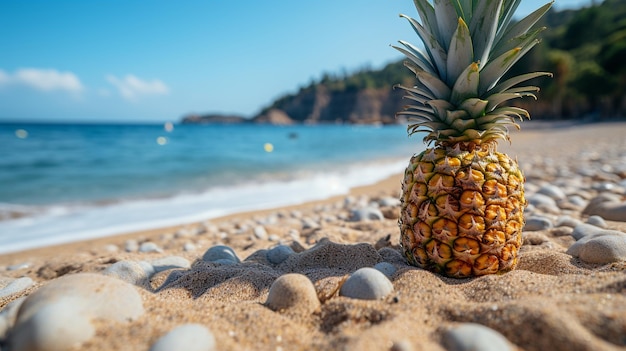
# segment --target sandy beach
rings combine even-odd
[[[352,189],[351,194],[295,206],[233,215],[192,224],[0,255],[0,350],[161,350],[172,344],[183,350],[469,350],[468,345],[503,345],[500,350],[626,350],[626,121],[586,124],[523,122],[521,131],[512,132],[512,144],[501,142],[498,150],[518,159],[526,179],[526,224],[518,268],[506,274],[466,279],[451,279],[408,265],[400,253],[398,219],[401,174],[373,185]],[[391,289],[375,300],[357,298],[358,291],[346,287],[353,272],[374,265],[391,284]],[[374,287],[387,285],[377,277]]]

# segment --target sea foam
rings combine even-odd
[[[351,188],[375,183],[402,171],[406,165],[406,160],[398,161],[391,161],[356,164],[334,172],[314,173],[307,176],[289,180],[257,182],[245,185],[216,187],[200,192],[179,194],[173,197],[121,201],[117,203],[63,206],[57,205],[47,208],[38,208],[22,217],[0,221],[0,253],[14,252],[31,248],[84,240],[138,231],[192,223],[241,212],[273,208],[329,198],[338,195],[347,194]]]

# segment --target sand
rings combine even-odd
[[[478,323],[501,333],[517,350],[626,350],[626,261],[600,265],[586,263],[565,253],[575,241],[569,234],[572,228],[558,227],[525,233],[518,269],[506,274],[466,279],[446,278],[406,264],[400,253],[396,206],[381,207],[385,220],[350,221],[351,210],[366,202],[399,197],[401,174],[374,185],[353,189],[350,195],[289,207],[234,215],[205,222],[0,255],[0,277],[31,277],[35,286],[0,300],[0,310],[11,301],[34,291],[59,276],[83,272],[101,272],[115,262],[127,260],[140,261],[172,256],[184,257],[193,263],[191,268],[170,270],[154,274],[148,283],[137,285],[146,313],[136,320],[124,323],[96,321],[97,335],[76,350],[148,350],[158,338],[181,324],[196,323],[206,326],[215,336],[216,350],[443,350],[446,331],[463,323]],[[579,125],[535,123],[512,135],[513,145],[503,142],[499,149],[518,159],[527,177],[530,191],[545,182],[565,187],[570,180],[559,167],[601,167],[602,154],[612,149],[625,154],[626,122]],[[393,264],[397,271],[390,277],[395,290],[382,300],[370,301],[338,296],[337,291],[347,275],[362,267],[371,267],[383,261]],[[289,273],[303,273],[314,283],[321,305],[312,311],[307,308],[275,311],[265,305],[271,285],[278,277]],[[233,266],[201,261],[203,253],[214,245],[229,245],[243,261]],[[281,264],[270,264],[264,253],[279,244],[290,246],[296,252]],[[155,243],[163,251],[147,253],[123,251],[129,240]],[[554,223],[564,214],[583,221],[582,208],[573,207],[544,215]],[[626,232],[626,222],[606,221],[608,229]],[[317,226],[303,227],[304,219],[313,221]],[[573,190],[584,186],[571,180]],[[590,197],[589,190],[579,190],[584,197]],[[27,268],[6,270],[16,264]],[[254,230],[260,226],[265,230],[265,234]],[[169,276],[171,282],[161,287]]]

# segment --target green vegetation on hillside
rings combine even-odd
[[[535,47],[509,74],[516,75],[522,72],[547,71],[554,73],[554,79],[542,78],[528,84],[541,87],[540,97],[538,101],[527,98],[519,102],[530,112],[534,119],[554,119],[591,117],[606,118],[626,115],[626,0],[606,0],[599,4],[578,10],[555,11],[551,10],[542,20],[541,25],[548,28],[540,35],[544,41]],[[266,109],[275,108],[281,109],[297,102],[302,95],[311,94],[321,89],[331,94],[348,94],[369,89],[390,89],[396,84],[411,85],[413,78],[409,70],[403,66],[402,60],[389,64],[380,70],[362,69],[352,74],[324,74],[322,78],[300,89],[297,93],[283,96]]]

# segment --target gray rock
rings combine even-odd
[[[526,219],[526,223],[523,229],[525,231],[537,231],[549,229],[553,227],[552,223],[548,218],[540,216],[530,216],[530,217]]]
[[[24,263],[15,264],[11,265],[6,268],[7,271],[13,271],[30,268],[31,264],[27,262],[22,262]]]
[[[399,199],[397,198],[389,197],[385,197],[378,200],[378,202],[379,206],[384,207],[396,207],[401,205],[401,203]]]
[[[223,245],[217,245],[208,249],[203,255],[202,260],[206,262],[214,262],[219,263],[218,260],[230,261],[231,264],[235,263],[235,264],[240,262],[240,260],[237,256],[233,249],[227,246]]]
[[[597,215],[602,217],[607,220],[626,222],[626,203],[616,199],[616,197],[609,194],[601,194],[590,201],[587,207],[583,210],[583,214],[590,215]]]
[[[542,194],[548,196],[553,199],[559,201],[557,200],[562,200],[566,198],[566,195],[561,188],[551,184],[549,184],[542,186],[537,192],[538,194]]]
[[[138,318],[144,313],[141,297],[133,286],[120,280],[98,274],[81,273],[72,275],[66,275],[52,281],[40,288],[25,299],[19,309],[15,325],[9,334],[8,342],[9,348],[13,351],[51,351],[71,349],[92,338],[96,330],[90,322],[95,319],[116,321],[121,323]]]
[[[189,260],[179,256],[171,256],[167,257],[156,259],[149,262],[154,269],[155,273],[170,269],[176,269],[180,268],[187,269],[191,267]]]
[[[380,221],[384,220],[384,216],[380,210],[380,209],[373,207],[365,207],[353,210],[352,209],[350,221],[369,221],[371,220],[376,221]]]
[[[374,269],[376,269],[385,274],[385,276],[389,277],[389,278],[393,276],[397,270],[395,266],[393,264],[386,262],[381,262],[374,265]]]
[[[261,225],[257,226],[253,229],[253,232],[256,238],[262,240],[267,240],[268,236],[268,234],[265,228]]]
[[[359,269],[352,274],[350,276],[341,287],[339,294],[342,296],[358,299],[369,300],[376,300],[381,299],[390,294],[393,290],[393,285],[386,275],[376,269],[368,267],[364,267]]]
[[[28,277],[21,277],[23,278],[11,279],[5,280],[6,284],[0,281],[0,299],[6,297],[22,292],[27,289],[34,285],[34,283],[32,279]]]
[[[509,351],[513,350],[512,346],[504,336],[495,330],[479,324],[469,323],[465,323],[445,331],[443,335],[443,344],[447,351],[473,351],[477,350],[484,351]]]
[[[546,195],[538,193],[534,193],[536,194],[529,195],[527,198],[528,203],[538,208],[558,208],[557,205],[556,201],[552,198]]]
[[[566,215],[562,216],[560,216],[557,220],[555,225],[556,227],[560,227],[564,226],[574,228],[580,224],[582,224],[583,223],[579,220]]]
[[[135,240],[127,240],[125,243],[125,251],[128,252],[135,252],[139,250],[139,245],[137,241]]]
[[[119,261],[106,268],[102,273],[104,275],[116,278],[135,285],[144,286],[155,272],[154,267],[147,262],[143,261],[139,262],[135,261],[126,260],[124,261]]]
[[[320,227],[320,224],[316,221],[310,218],[306,217],[301,219],[302,227],[303,230],[308,229],[316,229]]]
[[[215,350],[215,339],[212,333],[205,327],[199,324],[185,324],[172,330],[157,340],[154,345],[150,348],[150,351],[169,351],[174,350],[197,351],[210,351]]]
[[[265,305],[274,311],[280,312],[281,311],[311,313],[320,307],[320,302],[313,284],[305,275],[294,273],[289,273],[281,276],[274,281],[270,288]]]
[[[160,253],[164,251],[156,244],[152,242],[143,242],[139,247],[139,252],[146,253],[155,253],[153,252]]]
[[[600,264],[604,264],[621,261],[626,261],[626,234],[621,235],[604,235],[593,237],[581,246],[578,253],[578,257],[582,260],[588,263]]]
[[[579,240],[585,237],[590,237],[601,234],[606,231],[603,229],[590,224],[583,223],[576,226],[571,234],[574,239]]]
[[[279,245],[267,251],[266,257],[269,262],[273,264],[279,264],[283,262],[288,259],[291,255],[295,253],[291,247],[284,245]]]
[[[28,297],[23,295],[22,297],[12,301],[5,306],[0,311],[0,340],[4,340],[6,338],[8,330],[12,327],[15,321],[19,309],[24,300]]]
[[[606,229],[608,226],[604,219],[601,217],[596,215],[592,215],[594,216],[590,216],[587,220],[586,223],[602,228]]]

